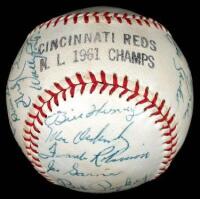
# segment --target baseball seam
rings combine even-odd
[[[119,79],[116,73],[112,75],[112,83],[108,83],[108,74],[101,70],[100,75],[100,80],[97,80],[97,76],[93,72],[88,72],[88,76],[87,80],[84,80],[84,76],[80,73],[76,73],[75,78],[78,83],[73,83],[73,80],[69,77],[65,77],[64,82],[66,86],[64,86],[59,83],[55,82],[52,89],[48,90],[44,90],[44,94],[48,96],[47,100],[44,96],[38,96],[38,102],[32,104],[33,111],[29,112],[25,121],[25,125],[23,134],[23,138],[25,145],[28,157],[31,161],[33,165],[36,170],[50,181],[52,181],[48,176],[45,170],[42,166],[40,160],[38,156],[38,146],[39,136],[41,133],[40,128],[43,124],[43,120],[48,116],[44,109],[44,104],[48,109],[48,111],[53,112],[52,103],[58,107],[61,99],[65,101],[67,100],[67,90],[69,90],[70,97],[74,97],[76,92],[76,87],[80,85],[80,93],[83,95],[86,91],[85,92],[86,85],[90,85],[90,89],[89,93],[92,94],[96,90],[97,86],[101,86],[99,93],[100,95],[105,92],[107,92],[111,95],[119,88],[123,90],[119,93],[119,98],[128,94],[126,100],[130,102],[132,100],[140,96],[140,100],[134,106],[145,105],[144,111],[157,109],[148,116],[153,117],[161,116],[155,120],[155,124],[161,124],[160,133],[166,138],[163,147],[164,153],[158,170],[155,174],[155,178],[162,174],[166,170],[170,164],[175,155],[178,141],[176,129],[177,124],[174,122],[175,118],[175,114],[171,114],[170,108],[167,109],[165,105],[165,100],[158,101],[158,92],[154,93],[152,99],[150,99],[149,94],[149,86],[142,90],[138,80],[134,84],[134,88],[129,90],[128,85],[128,77],[124,75],[122,84],[119,84]],[[58,98],[58,95],[61,95],[61,98]],[[111,85],[111,89],[108,89]]]
[[[116,22],[120,24],[125,23],[129,25],[133,25],[134,23],[140,26],[143,26],[152,27],[165,32],[168,32],[164,26],[151,18],[147,18],[143,16],[139,15],[132,14],[132,15],[125,13],[121,13],[101,12],[85,12],[83,13],[73,13],[59,16],[55,18],[53,18],[37,26],[33,31],[39,30],[43,28],[43,29],[47,29],[51,27],[55,27],[59,24],[67,25],[68,24],[73,23],[71,24],[76,24],[81,21],[82,23],[87,24],[91,22],[96,23],[105,22],[103,23],[111,24],[112,22]]]

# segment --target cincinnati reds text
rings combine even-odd
[[[60,66],[65,65],[70,62],[76,63],[80,63],[93,61],[94,63],[102,60],[114,62],[121,62],[135,64],[135,65],[147,67],[151,69],[155,67],[155,58],[154,56],[157,51],[157,44],[155,40],[140,35],[124,33],[119,35],[114,32],[108,32],[104,31],[102,32],[84,33],[80,34],[80,33],[69,35],[65,35],[49,40],[39,42],[37,48],[41,55],[48,53],[53,53],[55,58],[54,59],[55,65]],[[44,71],[50,68],[48,61],[41,59],[40,64],[40,72]],[[60,52],[63,48],[67,49],[65,53]],[[151,53],[148,52],[144,50],[150,50]],[[103,44],[108,44],[106,46]]]

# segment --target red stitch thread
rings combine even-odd
[[[144,108],[144,112],[145,111],[154,107],[157,101],[158,95],[158,94],[157,92],[154,96],[154,98],[152,100],[150,105]]]
[[[36,136],[34,135],[33,135],[31,131],[28,131],[24,129],[25,134],[30,135],[33,139],[38,140],[40,139]]]
[[[135,84],[135,87],[132,95],[130,95],[127,99],[127,101],[129,101],[133,99],[137,96],[139,95],[139,81],[137,80]]]
[[[147,102],[148,100],[148,92],[149,88],[147,87],[146,86],[145,91],[143,95],[144,98],[140,101],[136,103],[136,105],[143,104]]]
[[[68,22],[70,14],[69,16],[69,14],[65,16],[64,19],[64,24],[65,26]]]
[[[35,125],[34,123],[32,126],[35,132],[40,133],[40,131]]]
[[[74,97],[75,88],[77,85],[81,85],[81,93],[85,92],[85,87],[88,83],[84,81],[83,77],[80,73],[76,73],[76,78],[79,83],[73,83],[70,78],[66,77],[65,80],[67,84],[68,88],[65,88],[58,83],[54,83],[55,88],[57,88],[58,92],[54,92],[50,90],[44,90],[50,97],[50,99],[46,100],[40,96],[38,96],[39,101],[43,104],[40,106],[33,104],[33,107],[38,114],[34,115],[32,113],[28,113],[28,116],[31,121],[25,119],[25,124],[29,130],[24,129],[24,134],[23,138],[25,143],[28,156],[32,159],[32,163],[36,169],[39,168],[43,168],[37,155],[38,153],[37,149],[38,147],[37,141],[40,139],[35,135],[31,132],[33,131],[38,134],[40,131],[38,127],[36,127],[35,122],[36,120],[38,123],[38,125],[42,125],[43,123],[39,117],[40,114],[44,118],[48,117],[47,116],[43,109],[44,104],[47,104],[48,110],[52,111],[51,103],[52,99],[54,103],[59,105],[58,98],[58,94],[62,92],[63,100],[66,100],[66,96],[65,94],[67,89],[70,89],[70,95]],[[165,103],[165,100],[162,100],[158,107],[156,104],[158,96],[158,93],[155,94],[152,100],[148,99],[149,88],[147,86],[143,94],[143,99],[136,104],[151,103],[144,109],[146,110],[154,107],[158,110],[150,115],[161,115],[162,117],[155,122],[157,123],[166,122],[167,124],[160,129],[170,129],[162,135],[170,138],[164,143],[168,145],[164,150],[169,152],[169,154],[163,157],[167,160],[163,160],[162,163],[165,166],[160,166],[160,168],[156,175],[158,176],[165,171],[168,167],[174,156],[176,152],[177,138],[177,133],[171,134],[175,131],[177,124],[172,127],[170,126],[174,120],[175,114],[168,118],[170,110],[170,107],[165,114],[161,113]],[[139,85],[139,81],[136,81],[134,87],[133,92],[127,88],[128,82],[128,76],[124,76],[122,85],[119,85],[117,74],[113,74],[112,78],[113,80],[112,84],[109,84],[106,80],[106,75],[104,71],[100,71],[100,81],[98,81],[93,73],[89,72],[90,81],[91,85],[90,89],[90,93],[93,93],[96,88],[98,84],[102,84],[100,91],[101,93],[106,89],[108,85],[112,86],[109,91],[109,95],[115,92],[118,87],[125,89],[120,93],[119,97],[123,95],[129,91],[133,93],[127,97],[127,101],[132,99],[139,95],[140,86]],[[44,171],[40,171],[47,179],[48,177]]]
[[[155,121],[155,123],[163,122],[163,121],[167,120],[167,118],[169,114],[170,108],[169,108],[165,114],[165,116],[164,114],[162,118]]]
[[[48,116],[43,112],[42,107],[40,107],[35,104],[33,104],[33,107],[39,111],[40,115],[44,118],[45,118]]]
[[[40,168],[41,166],[42,168],[42,165],[35,162],[34,161],[34,165]]]
[[[78,18],[80,14],[81,13],[76,13],[78,14],[75,14],[73,18],[74,24],[76,24],[78,20]]]
[[[51,101],[48,101],[47,104],[47,106],[50,112],[52,112],[52,110]]]
[[[131,20],[132,19],[128,18],[128,14],[126,12],[123,16],[123,20],[124,18],[126,22],[130,25],[132,24]]]
[[[100,90],[100,94],[104,92],[103,91],[107,88],[108,85],[106,81],[106,76],[104,71],[101,71],[100,75],[101,77],[101,81],[103,84],[103,85]]]
[[[58,96],[57,93],[55,93],[50,90],[45,90],[45,92],[49,94],[53,99],[55,104],[58,106],[59,104],[58,100]]]
[[[128,78],[126,75],[123,80],[123,83],[122,88],[124,89],[119,95],[119,97],[121,97],[129,91],[127,87],[128,83]]]
[[[173,122],[175,115],[174,113],[168,121],[169,125],[170,124]]]
[[[99,15],[98,17],[99,12],[94,12],[93,15],[95,19],[95,22],[98,23],[100,22]]]
[[[121,17],[119,17],[118,13],[114,13],[114,17],[116,18],[119,23],[122,23],[122,21]]]
[[[39,101],[42,103],[43,103],[46,101],[42,98],[44,97],[38,96]]]
[[[33,155],[33,159],[36,161],[40,162],[39,158],[35,158]]]
[[[110,89],[109,94],[109,95],[113,95],[112,94],[117,88],[119,88],[117,76],[116,74],[113,74],[113,87]]]
[[[71,97],[73,97],[75,92],[75,85],[71,80],[70,78],[66,77],[65,80],[69,86],[70,87],[70,91]]]
[[[81,74],[80,73],[76,73],[76,76],[78,80],[81,85],[81,89],[80,92],[82,95],[85,89],[86,85],[86,84],[83,79]]]
[[[33,146],[38,147],[38,144],[34,143],[32,139],[31,140],[31,136],[30,138],[23,137],[24,140],[31,143]]]
[[[152,21],[152,22],[156,29],[157,28],[158,29],[159,28],[157,23],[154,21]]]
[[[117,19],[115,20],[119,23],[123,23],[123,19],[128,25],[131,25],[133,20],[139,25],[142,26],[142,25],[146,25],[149,27],[153,26],[154,27],[161,30],[166,31],[166,29],[159,23],[155,21],[150,18],[147,19],[146,17],[142,16],[133,15],[129,15],[126,13],[114,13],[106,12],[102,13],[96,12],[92,13],[88,12],[87,12],[80,14],[82,13],[69,14],[62,16],[60,16],[54,19],[52,19],[46,22],[39,25],[38,28],[40,29],[45,26],[47,30],[52,24],[52,27],[56,27],[62,20],[64,25],[68,24],[69,20],[73,20],[71,21],[75,24],[79,23],[78,22],[79,18],[83,18],[83,22],[87,24],[88,23],[90,22],[90,17],[93,17],[95,21],[95,23],[100,23],[100,19],[102,18],[105,19],[106,23],[110,24],[112,22],[112,18]]]
[[[98,84],[98,83],[95,76],[92,72],[89,72],[90,78],[92,82],[92,85],[90,89],[90,94],[92,94],[96,88]]]
[[[142,24],[141,20],[136,17],[138,16],[134,15],[132,17],[137,23],[137,24],[141,26]]]
[[[146,24],[146,25],[150,27],[150,23],[149,22],[146,18],[147,17],[141,16],[140,15],[140,19],[144,21]]]
[[[105,12],[103,15],[105,18],[108,24],[112,23],[111,22],[111,17],[109,16],[110,12]]]
[[[33,119],[36,119],[39,124],[42,125],[43,125],[42,121],[41,120],[38,116],[39,115],[33,115],[30,113],[28,113],[28,116]]]
[[[63,16],[62,15],[58,17],[57,17],[55,21],[54,22],[54,27],[55,27]]]
[[[87,12],[83,14],[83,18],[85,23],[88,23],[89,21],[89,15],[88,17],[89,13],[90,12]]]
[[[29,148],[33,153],[38,154],[38,151],[33,148],[32,149],[32,145],[31,143]]]
[[[46,23],[46,28],[50,28],[49,27],[52,22],[52,19],[50,20]]]

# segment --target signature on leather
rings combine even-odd
[[[14,100],[13,100],[16,107],[17,108],[21,106],[26,108],[30,106],[31,104],[31,97],[25,92],[25,88],[28,87],[32,89],[33,90],[41,90],[42,88],[38,73],[36,67],[36,61],[42,57],[38,50],[37,50],[36,46],[41,37],[39,34],[35,34],[26,40],[13,64],[12,71],[14,70],[16,71],[12,74],[15,74],[15,76],[10,77],[8,81],[8,89],[11,90],[16,93],[16,96]]]

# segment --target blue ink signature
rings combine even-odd
[[[132,107],[114,108],[108,107],[108,102],[106,102],[99,106],[98,108],[97,105],[93,104],[90,108],[91,110],[88,111],[75,114],[73,114],[74,109],[73,111],[72,109],[70,113],[66,112],[59,111],[56,113],[49,116],[45,119],[45,123],[50,129],[52,125],[58,126],[66,122],[70,122],[93,117],[96,117],[100,115],[110,115],[121,114],[125,114],[125,119],[128,123],[129,122],[133,121],[134,117],[142,113],[136,113],[136,112]]]
[[[185,72],[183,68],[177,64],[175,58],[173,58],[174,67],[178,73],[179,81],[179,85],[176,93],[176,97],[178,104],[182,101],[182,103],[185,103],[184,98],[185,100],[184,95],[184,93],[182,89],[183,89],[183,84],[187,85],[186,86],[188,97],[189,95],[189,100],[187,102],[187,107],[184,113],[183,118],[184,118],[189,114],[191,105],[192,103],[192,95],[191,93],[193,89],[192,88],[192,81],[189,77]]]
[[[49,142],[53,141],[62,142],[66,144],[67,143],[68,143],[67,139],[64,137],[62,129],[61,131],[55,131],[54,133],[52,130],[46,139],[45,142]]]
[[[176,43],[172,37],[168,32],[166,35],[166,36],[168,40],[174,47],[176,51],[177,56],[180,57],[183,55],[182,52],[179,47]]]
[[[89,189],[82,185],[76,186],[78,185],[75,185],[69,180],[62,178],[57,178],[57,184],[64,187],[73,189],[82,191],[86,191],[89,190]]]
[[[44,159],[49,159],[47,158],[55,157],[57,149],[57,142],[54,143],[50,146],[48,150],[49,154],[45,154],[41,153],[37,154],[40,155],[38,156]]]
[[[79,144],[80,142],[87,141],[93,144],[100,143],[98,142],[106,143],[110,143],[114,141],[122,141],[124,142],[126,146],[125,148],[127,148],[129,145],[129,143],[127,139],[123,136],[128,129],[133,123],[134,122],[130,122],[120,133],[113,138],[109,139],[108,138],[108,132],[106,136],[106,130],[108,131],[108,128],[110,125],[110,123],[108,123],[98,132],[97,133],[93,132],[92,131],[90,127],[85,130],[78,132],[74,138],[73,141],[74,144]]]
[[[122,172],[117,172],[113,173],[115,172],[102,173],[86,172],[81,171],[79,167],[79,164],[78,163],[74,163],[72,167],[69,171],[65,172],[64,175],[79,176],[84,177],[89,176],[93,177],[104,176],[104,177],[115,176],[119,175]]]
[[[49,171],[55,172],[59,172],[60,170],[56,168],[55,167],[55,160],[51,160],[48,165],[48,167],[46,172],[51,172]]]
[[[7,105],[9,109],[8,114],[9,112],[10,117],[13,122],[16,122],[20,120],[20,118],[17,113],[15,108],[14,107],[12,100],[9,96],[7,99]]]
[[[103,103],[99,108],[98,106],[94,104],[90,107],[91,110],[85,112],[81,112],[76,114],[70,114],[66,112],[58,111],[58,112],[47,117],[44,122],[47,127],[49,128],[48,135],[46,142],[55,140],[58,141],[68,142],[64,137],[62,134],[64,133],[62,132],[54,132],[54,127],[62,125],[64,123],[68,123],[70,122],[93,117],[97,117],[99,115],[110,115],[121,114],[125,114],[125,120],[126,122],[130,122],[134,120],[134,118],[142,113],[136,113],[134,109],[130,107],[116,108],[112,108],[108,107],[108,102]],[[86,129],[82,134],[81,137],[85,136],[89,133],[90,129]],[[102,139],[102,138],[101,134],[95,139]]]
[[[89,161],[93,163],[94,163],[96,167],[99,167],[105,164],[113,163],[116,162],[120,162],[132,160],[141,159],[148,159],[150,155],[150,153],[148,152],[130,156],[122,156],[128,149],[129,148],[124,149],[124,148],[119,150],[116,146],[110,146],[95,154],[94,157]]]
[[[30,106],[31,102],[31,98],[28,95],[27,96],[23,90],[24,89],[22,85],[22,84],[28,86],[33,89],[36,90],[40,90],[42,89],[40,79],[39,81],[39,76],[36,69],[36,59],[41,58],[41,56],[39,52],[36,47],[36,46],[38,42],[41,37],[38,35],[34,35],[27,39],[24,45],[21,49],[13,65],[12,70],[14,70],[14,68],[19,71],[16,77],[9,78],[8,82],[9,88],[10,90],[14,90],[17,92],[17,96],[15,100],[15,103],[17,108],[21,105],[26,108]],[[25,63],[20,64],[22,53],[25,49],[27,55],[30,56],[23,62]]]
[[[119,191],[127,189],[135,186],[136,185],[142,184],[148,181],[148,177],[146,174],[144,177],[136,179],[137,180],[133,180],[129,177],[128,176],[125,180],[122,184],[123,185],[117,185],[117,186],[112,184],[109,180],[103,180],[99,182],[96,184],[90,185],[90,188],[93,188],[94,190],[105,191],[103,192],[114,191]]]
[[[91,190],[95,192],[95,191],[99,192],[104,191],[102,192],[119,191],[124,190],[135,186],[141,184],[142,184],[148,181],[148,176],[146,175],[144,175],[144,177],[133,180],[129,177],[128,177],[123,181],[121,185],[117,185],[112,184],[112,182],[108,180],[103,180],[99,181],[96,183],[89,184],[88,186],[78,185],[73,184],[71,181],[64,178],[57,178],[57,182],[58,184],[67,188],[69,188],[82,191],[86,191]]]
[[[105,164],[108,164],[116,162],[121,162],[134,160],[139,159],[145,159],[149,158],[150,154],[149,152],[139,153],[141,154],[130,155],[126,155],[126,153],[130,148],[130,144],[126,136],[130,127],[132,126],[134,122],[131,122],[123,128],[120,132],[113,134],[116,136],[112,137],[109,137],[109,130],[110,124],[108,123],[105,125],[96,133],[91,130],[91,128],[86,128],[86,130],[81,131],[75,134],[76,135],[72,138],[72,142],[75,146],[81,143],[86,142],[93,144],[103,144],[105,147],[96,152],[90,157],[89,158],[87,152],[83,150],[80,154],[61,153],[61,154],[57,153],[57,149],[58,145],[60,142],[58,141],[53,143],[49,148],[47,154],[41,153],[40,152],[39,156],[44,159],[53,158],[62,158],[75,159],[80,161],[84,161],[86,160],[93,164],[97,167],[100,167]],[[65,143],[62,141],[63,144],[67,144],[69,143]]]
[[[82,152],[81,154],[71,154],[67,153],[61,154],[57,154],[57,149],[58,143],[56,142],[54,143],[50,146],[48,150],[48,154],[42,153],[40,153],[38,154],[40,158],[46,159],[53,158],[64,158],[73,159],[81,161],[87,160],[88,158],[86,156],[86,152]]]

